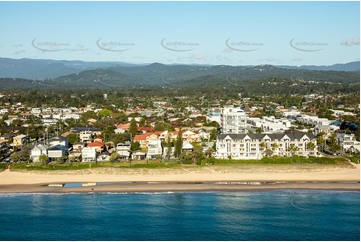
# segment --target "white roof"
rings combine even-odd
[[[193,149],[193,145],[186,141],[184,143],[183,141],[182,148],[183,149]]]

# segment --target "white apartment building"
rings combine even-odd
[[[247,128],[246,130],[247,124],[247,116],[245,112],[241,109],[239,108],[227,107],[222,109],[222,118],[221,116],[222,122],[222,133],[227,134],[242,134],[247,133]]]
[[[314,135],[309,133],[297,132],[288,132],[290,133],[270,134],[222,134],[218,136],[216,143],[216,158],[227,159],[230,157],[237,160],[246,159],[260,159],[266,156],[271,156],[275,155],[280,156],[291,156],[296,155],[309,157],[310,156],[317,156],[317,143]],[[307,143],[313,143],[313,148],[310,149],[311,145]]]

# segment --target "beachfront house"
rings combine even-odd
[[[86,147],[81,150],[82,156],[82,161],[85,162],[95,162],[97,157],[96,147]]]
[[[153,139],[149,140],[147,148],[147,159],[153,159],[157,158],[157,157],[162,155],[162,147],[160,139]]]
[[[35,145],[33,149],[30,152],[30,159],[34,162],[39,162],[39,157],[42,155],[48,155],[48,146],[43,144],[37,144],[39,145]]]
[[[121,159],[128,159],[130,156],[130,151],[131,145],[128,143],[118,143],[116,147],[116,151],[120,156]]]
[[[56,161],[60,159],[66,155],[67,153],[67,148],[65,146],[58,144],[53,146],[52,146],[47,150],[48,154],[49,161]]]

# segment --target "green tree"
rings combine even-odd
[[[39,162],[43,165],[44,165],[48,164],[48,160],[49,160],[47,155],[43,154],[39,156]]]
[[[78,135],[74,133],[72,133],[67,136],[69,143],[73,144],[77,142],[78,142]]]
[[[100,112],[99,110],[98,116],[101,120],[102,119],[106,117],[110,117],[113,113],[112,111],[106,108],[102,109]]]
[[[136,141],[137,142],[132,142],[131,145],[131,151],[136,151],[142,149],[140,147],[140,143]]]
[[[297,153],[298,147],[293,144],[291,144],[288,149],[291,153],[293,156],[295,153],[296,151]]]
[[[176,158],[180,158],[180,157],[182,150],[182,143],[183,145],[182,136],[182,130],[180,129],[178,133],[177,138],[175,142],[175,149],[174,154]]]
[[[154,130],[157,131],[161,131],[170,130],[172,129],[172,125],[168,123],[166,123],[162,121],[158,122],[157,122],[154,127]]]
[[[315,144],[312,142],[308,142],[306,146],[307,150],[313,151],[311,150],[314,150],[316,148]]]
[[[120,159],[120,155],[115,151],[114,150],[110,156],[110,157],[109,161],[115,163],[113,162],[118,162]]]
[[[131,135],[132,133],[132,138],[134,138],[134,137],[137,133],[137,124],[134,118],[133,117],[130,123],[129,132]]]
[[[80,123],[83,125],[87,125],[88,123],[88,119],[96,119],[97,117],[96,113],[92,111],[86,111],[88,112],[84,112],[81,117],[80,119]]]
[[[212,141],[216,140],[218,135],[218,131],[216,127],[215,129],[211,130],[210,135],[210,140]]]

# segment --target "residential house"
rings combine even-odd
[[[131,156],[132,158],[132,160],[144,160],[146,157],[146,153],[141,151],[135,151],[137,152],[133,152]]]
[[[97,147],[87,147],[83,148],[81,152],[82,154],[82,161],[85,162],[96,162],[97,155],[96,148]]]
[[[82,142],[77,142],[73,144],[73,150],[76,151],[81,151],[85,146],[86,148],[86,143]]]
[[[102,154],[101,152],[97,158],[98,161],[105,161],[103,162],[108,161],[110,160],[110,156],[111,154],[106,150],[102,152]]]
[[[13,137],[15,137],[15,135],[11,133],[4,133],[6,134],[2,134],[0,137],[0,139],[4,140],[5,142],[10,143],[13,141]]]
[[[130,153],[131,145],[128,143],[120,143],[118,144],[117,144],[116,148],[116,152],[119,154],[121,159],[128,159],[130,157]]]
[[[281,156],[291,156],[296,155],[309,157],[310,156],[317,156],[317,144],[315,136],[313,134],[300,132],[286,132],[288,133],[272,134],[222,134],[217,137],[216,146],[216,158],[226,159],[230,157],[233,159],[260,159],[266,156],[274,155]],[[308,148],[313,146],[313,149]],[[314,145],[307,145],[311,143]]]
[[[143,135],[135,135],[133,141],[135,142],[139,142],[140,146],[142,149],[146,149],[148,143],[147,136],[146,134],[141,134]]]
[[[97,153],[100,153],[104,151],[105,149],[105,143],[103,142],[92,142],[88,144],[87,147],[94,147]]]
[[[162,155],[162,147],[160,139],[150,139],[148,143],[147,150],[147,159],[153,159],[157,158],[157,157]]]
[[[13,145],[16,146],[20,146],[24,145],[27,139],[27,136],[23,134],[19,134],[21,135],[18,135],[14,137],[13,138]]]
[[[49,159],[49,161],[55,161],[60,158],[63,157],[67,154],[67,149],[64,145],[58,144],[55,145],[50,147],[47,151]]]
[[[98,136],[94,138],[93,142],[103,142],[104,139],[103,136]]]
[[[65,147],[67,149],[69,147],[69,143],[67,138],[62,136],[55,136],[57,137],[52,137],[54,138],[49,139],[48,144],[49,142],[49,146],[61,145]]]
[[[316,125],[314,129],[314,133],[315,135],[319,135],[320,133],[324,133],[326,138],[327,137],[328,137],[335,132],[335,131],[340,129],[340,127],[339,126],[331,125]]]
[[[30,159],[34,162],[39,162],[39,157],[42,155],[48,155],[48,153],[47,152],[49,147],[46,145],[42,144],[38,144],[36,145],[35,145],[33,149],[30,152]]]
[[[79,135],[79,140],[82,142],[89,143],[87,142],[92,142],[93,140],[93,133],[90,131],[81,131]]]
[[[360,152],[360,142],[356,140],[356,138],[354,134],[338,133],[336,133],[337,139],[338,142],[344,152],[349,152],[347,151],[354,152]]]

